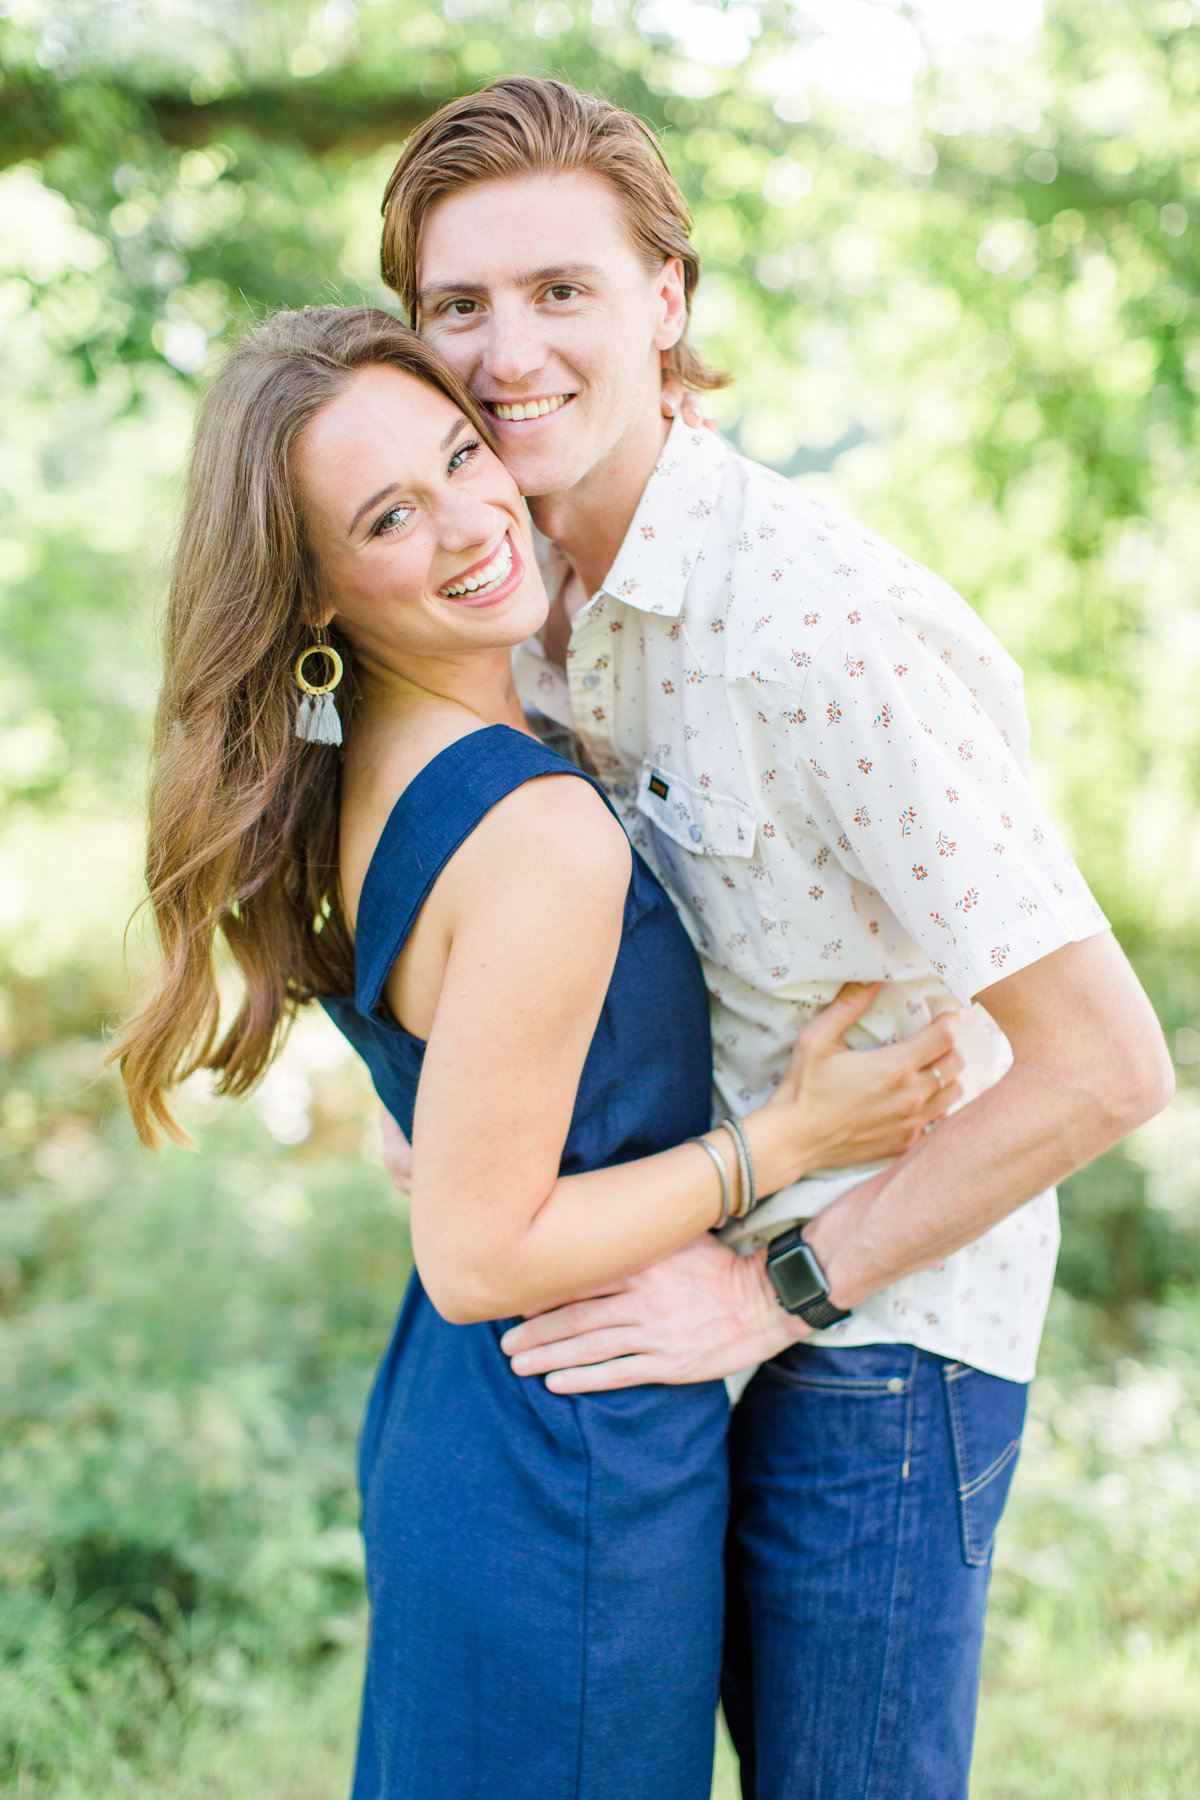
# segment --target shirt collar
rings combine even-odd
[[[677,618],[682,609],[687,582],[699,557],[708,519],[716,505],[730,450],[715,433],[705,428],[692,428],[677,418],[641,498],[632,523],[615,560],[603,582],[600,591],[644,612]]]

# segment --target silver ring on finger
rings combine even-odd
[[[930,1065],[930,1072],[936,1080],[939,1090],[945,1086],[945,1078],[937,1065]]]

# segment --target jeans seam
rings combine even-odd
[[[905,1427],[904,1458],[896,1493],[897,1517],[888,1607],[887,1640],[862,1800],[887,1800],[887,1795],[876,1786],[877,1775],[881,1781],[887,1780],[887,1771],[878,1771],[877,1760],[882,1737],[886,1742],[884,1712],[898,1713],[898,1700],[893,1696],[896,1636],[894,1625],[898,1602],[897,1591],[903,1559],[904,1519],[910,1493],[907,1478],[912,1446],[918,1367],[922,1352],[913,1348],[907,1380],[909,1400]]]
[[[832,1379],[825,1381],[816,1378],[797,1376],[786,1371],[771,1371],[772,1377],[789,1385],[810,1391],[843,1394],[849,1397],[892,1397],[886,1381],[857,1382]]]
[[[958,1488],[960,1498],[967,1499],[975,1497],[999,1475],[1019,1453],[1020,1443],[1019,1438],[1013,1438],[989,1467],[973,1480]]]
[[[966,1442],[956,1395],[953,1386],[947,1381],[946,1388],[947,1406],[954,1445],[956,1473],[967,1466]],[[964,1561],[969,1565],[979,1566],[980,1559],[969,1511],[962,1503],[963,1499],[962,1488],[958,1487],[960,1529],[962,1533]]]
[[[811,1391],[820,1391],[851,1395],[891,1395],[887,1382],[895,1377],[850,1377],[808,1375],[770,1362],[762,1366],[761,1374],[793,1386],[801,1387]]]
[[[980,1476],[965,1484],[956,1481],[964,1561],[970,1567],[984,1567],[989,1560],[990,1546],[980,1542],[970,1504],[990,1483],[1016,1460],[1020,1450],[1020,1438],[1018,1435]],[[946,1398],[954,1444],[957,1475],[969,1467],[965,1431],[954,1387],[947,1381]]]

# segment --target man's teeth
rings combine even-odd
[[[491,402],[491,409],[495,416],[504,421],[519,421],[544,416],[559,409],[573,396],[565,394],[552,398],[512,404],[497,402]]]
[[[513,557],[511,542],[506,536],[497,554],[484,568],[454,584],[446,584],[441,591],[448,597],[458,597],[470,593],[477,593],[500,583],[511,572]]]

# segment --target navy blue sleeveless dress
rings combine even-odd
[[[353,1800],[708,1800],[722,1638],[722,1550],[727,1501],[725,1385],[647,1386],[587,1396],[551,1395],[542,1379],[515,1376],[498,1342],[511,1320],[452,1326],[439,1317],[414,1273],[370,1397],[359,1452],[371,1630]],[[694,951],[666,894],[635,853],[618,958],[582,1074],[560,1170],[568,1175],[652,1154],[709,1129],[711,1070],[708,1001]],[[380,1002],[386,976],[439,872],[490,809],[520,784],[551,773],[590,779],[534,739],[500,725],[468,734],[430,762],[403,793],[384,828],[363,887],[356,931],[356,994],[323,1003],[367,1063],[380,1098],[409,1134],[425,1044],[397,1025]]]

